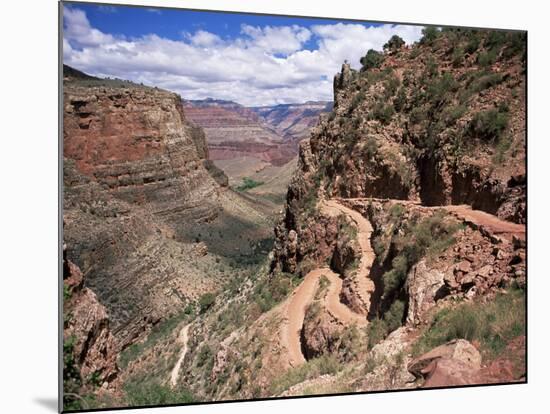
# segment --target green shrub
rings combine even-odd
[[[361,71],[365,71],[374,68],[379,68],[383,62],[384,58],[383,54],[372,49],[369,49],[365,56],[360,59],[360,62],[362,66]]]
[[[393,35],[388,41],[388,42],[384,44],[383,49],[386,50],[393,52],[399,50],[405,43],[403,39],[399,36],[397,35]]]
[[[508,34],[508,41],[502,53],[503,58],[508,59],[516,55],[522,54],[522,60],[525,60],[526,44],[526,34],[523,32],[512,32]]]
[[[420,43],[423,44],[430,44],[437,38],[439,34],[439,30],[434,26],[427,26],[422,29],[422,38],[420,39]]]
[[[76,342],[76,338],[74,335],[63,339],[63,391],[64,389],[63,404],[65,409],[79,409],[87,407],[82,407],[81,398],[78,394],[79,393],[82,382],[79,369],[73,355],[75,342]]]
[[[496,61],[497,55],[497,51],[494,49],[484,52],[480,53],[477,58],[477,62],[480,66],[485,67],[491,66]]]
[[[469,131],[470,135],[488,142],[497,142],[500,137],[507,127],[509,117],[508,112],[500,108],[496,108],[476,113],[469,125]]]
[[[260,181],[256,181],[250,178],[244,176],[243,180],[243,184],[235,188],[239,191],[243,192],[261,185],[265,183]]]
[[[459,105],[448,107],[444,109],[441,115],[442,118],[445,122],[447,126],[451,126],[455,124],[457,120],[461,118],[467,111],[467,107],[464,105]]]
[[[472,84],[471,89],[477,92],[493,87],[501,83],[506,77],[506,75],[498,73],[491,73],[486,75],[482,76],[478,79]]]
[[[401,87],[403,88],[400,88],[393,102],[394,106],[396,112],[400,112],[405,109],[407,101],[407,97],[406,95],[405,88]]]
[[[400,84],[400,81],[398,77],[394,75],[390,75],[384,83],[384,99],[388,99],[395,95]]]
[[[199,299],[199,303],[200,313],[204,313],[206,311],[214,304],[215,300],[215,296],[213,293],[209,292],[202,295]]]
[[[365,144],[363,148],[363,151],[367,158],[367,159],[371,160],[375,157],[378,152],[378,143],[376,139],[372,136],[368,136],[366,140],[365,139]]]
[[[374,119],[379,121],[383,124],[389,124],[395,112],[395,111],[392,105],[387,105],[381,102],[377,102],[374,106],[370,114],[369,115],[369,119]]]
[[[205,366],[205,364],[211,360],[212,360],[213,356],[213,354],[208,344],[204,344],[200,349],[197,358],[197,365],[200,367]]]
[[[416,106],[411,110],[410,115],[410,119],[413,124],[417,124],[421,123],[427,119],[427,115],[425,109],[419,106]]]
[[[480,39],[477,37],[472,37],[467,43],[465,47],[465,51],[466,53],[471,55],[472,54],[478,50],[480,42]]]
[[[436,78],[426,86],[426,97],[433,105],[437,105],[445,101],[449,100],[452,96],[451,94],[455,92],[458,88],[458,84],[454,78],[449,72],[444,72],[441,76]]]
[[[494,164],[499,165],[505,161],[506,157],[506,152],[511,148],[513,141],[510,135],[502,134],[499,139],[495,147],[495,153],[492,160]]]
[[[507,40],[507,34],[505,31],[493,30],[489,30],[485,40],[485,47],[490,50],[494,50],[498,51],[503,47]]]
[[[366,96],[364,92],[362,91],[360,91],[354,96],[351,102],[349,110],[351,112],[355,110],[358,106],[360,103],[364,101]]]
[[[453,67],[457,68],[458,67],[463,63],[464,59],[465,52],[463,48],[461,47],[455,47],[453,51],[452,58],[452,63]]]

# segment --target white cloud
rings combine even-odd
[[[271,27],[273,26],[257,27],[243,24],[240,31],[252,40],[246,42],[249,47],[254,47],[262,49],[265,53],[273,53],[288,54],[300,50],[303,44],[309,40],[311,36],[311,32],[307,29],[296,25],[291,26]]]
[[[193,34],[185,33],[184,36],[190,40],[193,45],[205,47],[213,46],[222,42],[222,39],[218,36],[209,32],[203,30],[199,30]]]
[[[172,40],[152,34],[132,39],[106,34],[92,27],[83,11],[65,7],[64,12],[64,62],[93,75],[117,77],[169,89],[179,93],[185,99],[199,99],[209,97],[233,100],[246,105],[262,105],[332,99],[332,79],[334,74],[339,71],[344,60],[348,60],[355,67],[359,67],[359,59],[370,48],[381,50],[384,43],[394,34],[399,34],[408,44],[421,37],[421,26],[385,25],[374,27],[344,23],[318,25],[307,28],[296,25],[258,27],[247,25],[241,26],[241,36],[233,39],[222,39],[216,34],[200,29],[191,33],[185,32],[181,40]],[[315,46],[314,50],[303,49],[306,43]]]
[[[64,39],[65,39],[79,47],[87,47],[99,46],[111,43],[115,40],[111,35],[102,33],[101,31],[91,27],[86,15],[82,10],[66,7],[64,9]]]

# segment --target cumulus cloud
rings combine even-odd
[[[187,99],[200,99],[208,97],[232,100],[245,105],[264,105],[332,99],[332,78],[346,59],[357,69],[360,57],[370,48],[381,50],[384,43],[394,34],[399,34],[408,44],[417,40],[421,37],[421,26],[385,25],[370,28],[360,24],[344,23],[316,25],[309,28],[296,25],[286,26],[259,26],[241,25],[239,37],[224,40],[216,34],[200,29],[193,32],[183,32],[180,40],[167,39],[153,34],[130,39],[105,33],[91,26],[84,12],[78,9],[65,7],[64,12],[64,62],[93,75],[123,78],[175,91]]]

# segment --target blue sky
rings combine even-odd
[[[369,48],[380,49],[391,35],[400,34],[408,44],[419,39],[421,30],[420,26],[394,25],[321,19],[252,15],[236,13],[203,12],[186,10],[65,3],[63,24],[64,28],[64,62],[93,75],[119,77],[179,92],[184,99],[202,99],[208,97],[233,100],[246,105],[264,105],[332,99],[332,78],[346,59],[357,68],[359,59]]]

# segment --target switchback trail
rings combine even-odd
[[[354,278],[355,289],[365,306],[365,314],[356,313],[340,301],[340,293],[342,289],[342,278],[326,266],[314,269],[305,276],[302,282],[294,291],[289,299],[287,306],[283,307],[284,321],[281,333],[281,342],[288,350],[290,365],[295,366],[300,365],[306,361],[302,352],[300,336],[307,307],[313,300],[320,277],[324,275],[330,283],[324,302],[326,310],[341,324],[346,325],[356,324],[364,327],[367,323],[366,315],[370,301],[370,295],[374,290],[374,284],[368,277],[374,258],[374,253],[370,244],[370,238],[372,231],[372,225],[361,214],[341,204],[334,199],[321,203],[321,211],[325,214],[333,216],[343,214],[347,215],[356,224],[358,232],[357,237],[361,250],[361,257],[359,266]]]
[[[347,325],[355,323],[359,326],[364,326],[368,323],[366,317],[375,287],[374,283],[369,277],[371,268],[375,257],[370,241],[373,230],[372,226],[368,219],[355,210],[349,207],[355,202],[363,203],[370,201],[389,202],[413,205],[426,209],[444,209],[461,221],[476,227],[492,236],[500,237],[510,241],[515,237],[525,241],[525,225],[506,221],[488,213],[473,209],[467,205],[422,206],[419,202],[405,200],[356,198],[348,199],[333,199],[322,201],[320,207],[323,214],[334,216],[344,214],[352,220],[357,228],[357,240],[361,249],[361,257],[357,272],[351,276],[351,286],[361,303],[363,309],[351,309],[340,301],[340,294],[343,282],[341,277],[326,266],[314,269],[307,274],[300,285],[296,288],[283,308],[284,321],[281,332],[281,341],[283,346],[287,348],[290,365],[296,366],[306,362],[305,358],[302,352],[300,335],[303,326],[306,309],[313,299],[318,286],[319,278],[323,275],[329,280],[330,286],[324,300],[325,308],[338,322]]]
[[[182,345],[180,356],[173,369],[172,370],[170,378],[170,382],[172,389],[176,386],[179,373],[182,364],[188,349],[187,343],[188,341],[188,332],[191,325],[192,324],[188,324],[182,328],[178,337],[178,341],[183,344]]]

